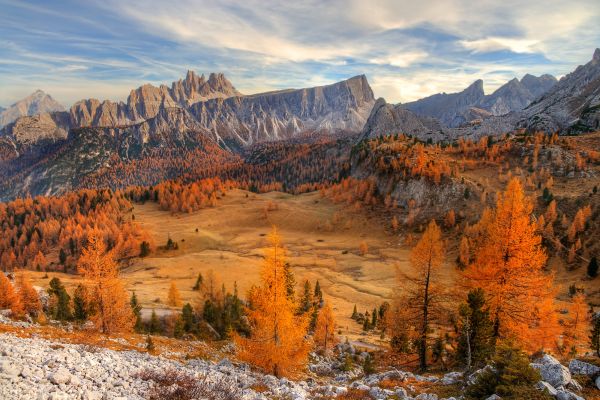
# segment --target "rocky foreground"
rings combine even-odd
[[[59,343],[39,338],[22,338],[9,334],[0,334],[0,399],[22,399],[57,400],[68,399],[101,400],[160,398],[152,390],[157,384],[150,376],[168,373],[192,378],[196,382],[202,382],[199,398],[220,400],[239,399],[256,400],[277,398],[294,400],[328,398],[334,398],[356,388],[369,394],[373,399],[428,400],[440,400],[435,393],[418,393],[413,385],[424,382],[441,385],[455,385],[463,382],[462,372],[453,372],[440,377],[415,375],[409,372],[395,370],[364,376],[361,366],[344,372],[339,369],[340,361],[347,354],[356,352],[350,344],[338,345],[338,358],[325,358],[314,355],[309,369],[314,378],[296,382],[254,372],[246,364],[235,364],[226,359],[216,362],[195,359],[184,362],[175,361],[161,356],[153,356],[143,351],[117,351],[84,345]],[[567,368],[550,356],[546,355],[532,365],[540,370],[544,380],[538,384],[540,389],[546,389],[559,400],[578,400],[583,398],[575,394],[580,388],[571,374],[598,376],[600,368],[575,360]],[[391,389],[381,382],[390,381],[406,383],[403,387],[398,386]],[[468,382],[476,377],[477,372],[464,380]],[[600,388],[600,376],[596,382]]]

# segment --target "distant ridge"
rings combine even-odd
[[[65,110],[64,107],[50,96],[41,90],[36,90],[34,93],[18,101],[5,109],[0,106],[0,128],[15,121],[20,117]]]

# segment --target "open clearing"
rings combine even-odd
[[[319,279],[325,299],[332,304],[342,336],[354,340],[365,339],[361,327],[349,317],[355,303],[359,312],[370,311],[391,297],[393,288],[397,285],[394,268],[407,269],[410,250],[404,241],[404,236],[391,234],[383,220],[369,212],[352,210],[348,207],[333,203],[316,192],[299,195],[293,195],[276,192],[260,194],[234,189],[220,199],[217,206],[188,214],[174,214],[161,210],[156,203],[149,202],[134,208],[135,221],[152,235],[157,248],[149,257],[133,259],[122,271],[128,290],[135,291],[144,308],[145,314],[155,308],[160,315],[168,312],[167,299],[169,284],[175,282],[185,302],[197,305],[201,296],[192,289],[199,273],[205,276],[212,270],[229,291],[233,291],[235,282],[241,297],[245,297],[247,290],[258,281],[269,234],[273,225],[278,228],[297,282],[297,294],[301,294],[303,282],[308,279],[313,285]],[[560,285],[560,299],[566,299],[568,284],[575,283],[585,288],[591,299],[596,299],[598,291],[593,282],[585,279],[584,267],[574,271],[567,271],[560,259],[552,258],[550,265]],[[441,277],[449,287],[455,287],[454,279],[457,275],[454,262],[457,250],[450,236],[456,233],[446,232],[450,247]],[[43,279],[43,273],[32,272],[35,283],[46,288],[51,277],[58,276],[71,290],[79,280],[77,276],[51,272]],[[178,244],[178,250],[167,250],[163,248],[169,237]],[[368,246],[367,254],[361,255],[358,247],[364,241]],[[379,342],[379,336],[369,335],[369,342]]]
[[[240,190],[232,190],[221,199],[217,207],[204,209],[195,213],[171,215],[152,203],[136,206],[134,212],[136,221],[152,234],[157,246],[163,246],[169,238],[178,243],[178,250],[157,250],[149,257],[136,260],[123,271],[130,290],[135,290],[144,305],[165,304],[170,281],[175,281],[185,301],[196,302],[199,296],[192,289],[198,273],[207,274],[211,269],[231,292],[236,281],[241,297],[258,279],[268,241],[267,237],[273,225],[278,227],[287,252],[287,257],[295,274],[299,293],[307,278],[313,285],[319,279],[326,301],[331,301],[343,334],[354,337],[360,333],[360,327],[349,318],[355,303],[360,311],[371,310],[390,298],[395,281],[395,266],[406,267],[409,254],[399,237],[391,236],[376,219],[370,219],[363,213],[352,212],[323,198],[316,192],[297,196],[275,192],[260,195]],[[367,255],[360,255],[359,246],[364,240],[369,248]]]

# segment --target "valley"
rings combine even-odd
[[[528,4],[524,7],[504,4],[398,4],[302,3],[189,2],[179,7],[142,0],[136,4],[87,2],[56,11],[64,2],[36,5],[34,1],[4,2],[0,24],[0,396],[5,400],[600,400],[600,48],[595,48],[598,13],[590,4]]]

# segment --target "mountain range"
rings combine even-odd
[[[550,75],[543,75],[539,77],[527,74],[520,80],[514,78],[489,95],[485,95],[483,88],[483,82],[480,78],[461,92],[449,94],[443,93],[430,96],[413,102],[405,103],[403,107],[421,116],[433,117],[449,127],[457,127],[465,124],[478,117],[483,117],[504,115],[513,111],[519,111],[528,106],[531,102],[551,89],[557,82],[556,78]]]
[[[208,160],[216,153],[226,158],[228,154],[242,154],[246,148],[258,143],[329,134],[353,135],[361,133],[361,138],[397,133],[411,134],[423,140],[446,141],[461,137],[478,137],[509,132],[517,129],[579,131],[598,129],[600,100],[600,50],[596,50],[591,61],[558,81],[550,75],[535,76],[527,74],[520,80],[514,78],[487,96],[483,90],[483,81],[477,80],[462,92],[449,94],[443,93],[405,104],[387,104],[383,98],[376,101],[366,77],[361,75],[329,85],[300,89],[290,89],[250,95],[242,95],[222,73],[211,73],[207,79],[189,70],[184,79],[158,87],[148,84],[132,90],[125,102],[91,99],[78,101],[66,110],[45,93],[38,91],[2,112],[3,116],[21,114],[0,131],[0,200],[26,194],[55,194],[79,187],[86,178],[116,165],[188,157],[191,153]],[[166,176],[156,176],[150,183],[159,181]]]
[[[362,132],[361,137],[378,137],[383,131],[389,134],[402,133],[412,135],[424,140],[451,140],[461,137],[470,137],[475,139],[487,135],[495,135],[510,132],[516,129],[551,132],[582,132],[600,129],[600,49],[596,49],[591,60],[563,77],[557,82],[549,74],[538,77],[526,74],[521,80],[513,79],[489,95],[484,95],[482,83],[479,79],[462,92],[450,94],[438,94],[413,102],[402,104],[387,104],[383,98],[378,100]]]

